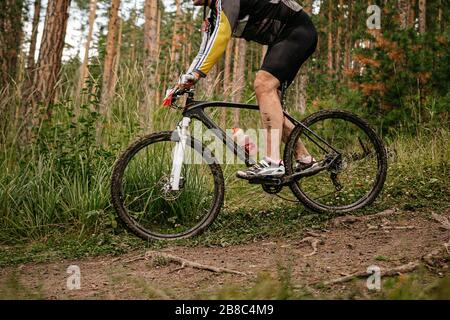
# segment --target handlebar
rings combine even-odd
[[[188,95],[186,101],[193,100],[194,96],[194,92],[193,88],[185,89],[187,88],[183,88],[181,89],[177,89],[174,91],[170,93],[169,92],[163,102],[163,106],[167,107],[171,107],[177,109],[179,109],[180,107],[176,105],[176,103],[178,99],[186,94]],[[183,105],[181,108],[183,108],[185,106]]]

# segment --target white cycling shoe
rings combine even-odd
[[[278,163],[275,163],[268,158],[266,157],[260,161],[256,164],[244,171],[239,171],[235,174],[238,178],[247,179],[257,178],[274,177],[282,177],[285,173],[285,168],[282,162]]]
[[[313,168],[319,165],[319,163],[316,159],[309,155],[308,156],[304,156],[296,161],[296,164],[294,169],[296,173],[297,172],[303,171],[308,169]]]

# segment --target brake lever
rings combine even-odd
[[[169,107],[175,109],[184,109],[186,105],[187,101],[188,98],[192,96],[194,91],[192,89],[173,89],[172,92],[169,92],[163,102],[163,106],[165,107]],[[183,98],[181,105],[182,106],[179,106],[175,103],[181,98]]]

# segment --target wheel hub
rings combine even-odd
[[[177,191],[173,190],[170,182],[170,178],[168,175],[164,175],[159,181],[158,184],[158,188],[160,191],[161,196],[164,200],[169,201],[173,201],[177,200],[180,196],[185,184],[184,178],[180,177],[180,190]]]

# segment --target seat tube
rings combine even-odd
[[[177,191],[180,190],[181,171],[184,159],[184,155],[187,141],[188,137],[188,128],[192,119],[188,117],[184,117],[177,127],[177,132],[179,140],[177,142],[173,152],[173,156],[172,169],[170,179],[170,184],[173,191]]]

